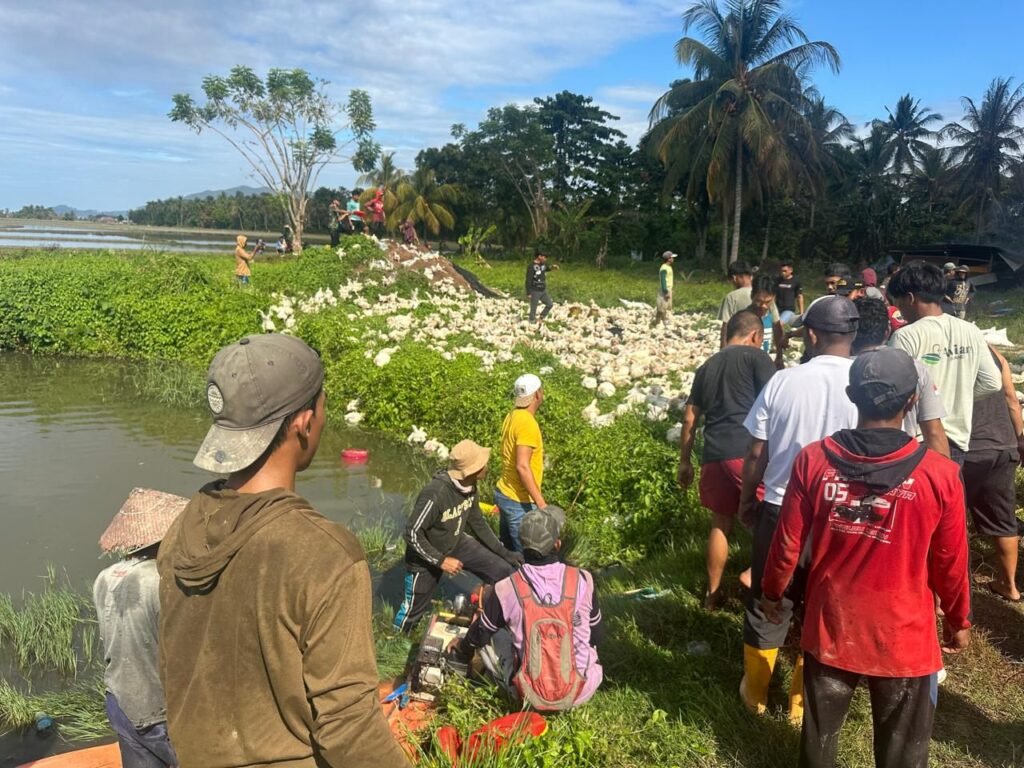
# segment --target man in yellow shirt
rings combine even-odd
[[[503,423],[501,441],[502,473],[495,490],[495,502],[500,511],[500,537],[506,548],[519,552],[523,551],[519,536],[519,526],[524,515],[533,508],[545,509],[547,505],[541,492],[543,473],[543,439],[535,415],[544,399],[541,381],[535,374],[523,374],[514,383],[515,407],[506,417]]]

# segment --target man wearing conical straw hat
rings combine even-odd
[[[193,462],[199,467],[227,477],[208,483],[193,497],[167,535],[159,553],[161,666],[167,701],[169,731],[183,765],[222,768],[274,764],[297,768],[406,768],[409,763],[391,733],[380,703],[371,620],[372,599],[370,573],[359,541],[343,527],[326,519],[295,491],[297,474],[310,466],[317,452],[325,422],[324,370],[318,354],[297,337],[278,334],[251,335],[218,351],[209,367],[206,392],[213,423]]]
[[[165,699],[159,671],[158,621],[159,615],[159,578],[155,558],[160,544],[171,524],[189,501],[185,498],[149,489],[135,488],[100,538],[103,553],[119,555],[123,558],[101,572],[94,583],[94,596],[105,663],[106,710],[112,727],[118,737],[122,767],[127,768],[162,768],[179,764],[168,737]]]

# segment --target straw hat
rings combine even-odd
[[[459,442],[452,449],[449,456],[449,466],[448,473],[453,480],[461,481],[481,471],[488,463],[491,452],[490,448],[483,447],[471,440],[466,439]]]
[[[161,541],[175,519],[190,501],[183,497],[150,489],[135,488],[101,536],[99,544],[103,553],[129,554],[148,547]]]

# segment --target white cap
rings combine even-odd
[[[514,388],[515,405],[518,407],[527,407],[532,401],[533,397],[537,391],[541,389],[541,380],[534,374],[528,373],[517,378],[514,384]]]

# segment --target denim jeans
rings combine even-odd
[[[110,723],[118,738],[123,768],[158,768],[177,767],[178,761],[168,737],[166,721],[138,729],[121,709],[114,694],[108,691],[106,695],[106,710]]]
[[[537,506],[531,502],[522,502],[509,497],[495,488],[494,495],[495,503],[500,512],[500,538],[505,547],[517,552],[523,551],[519,536],[520,523],[525,514]]]

